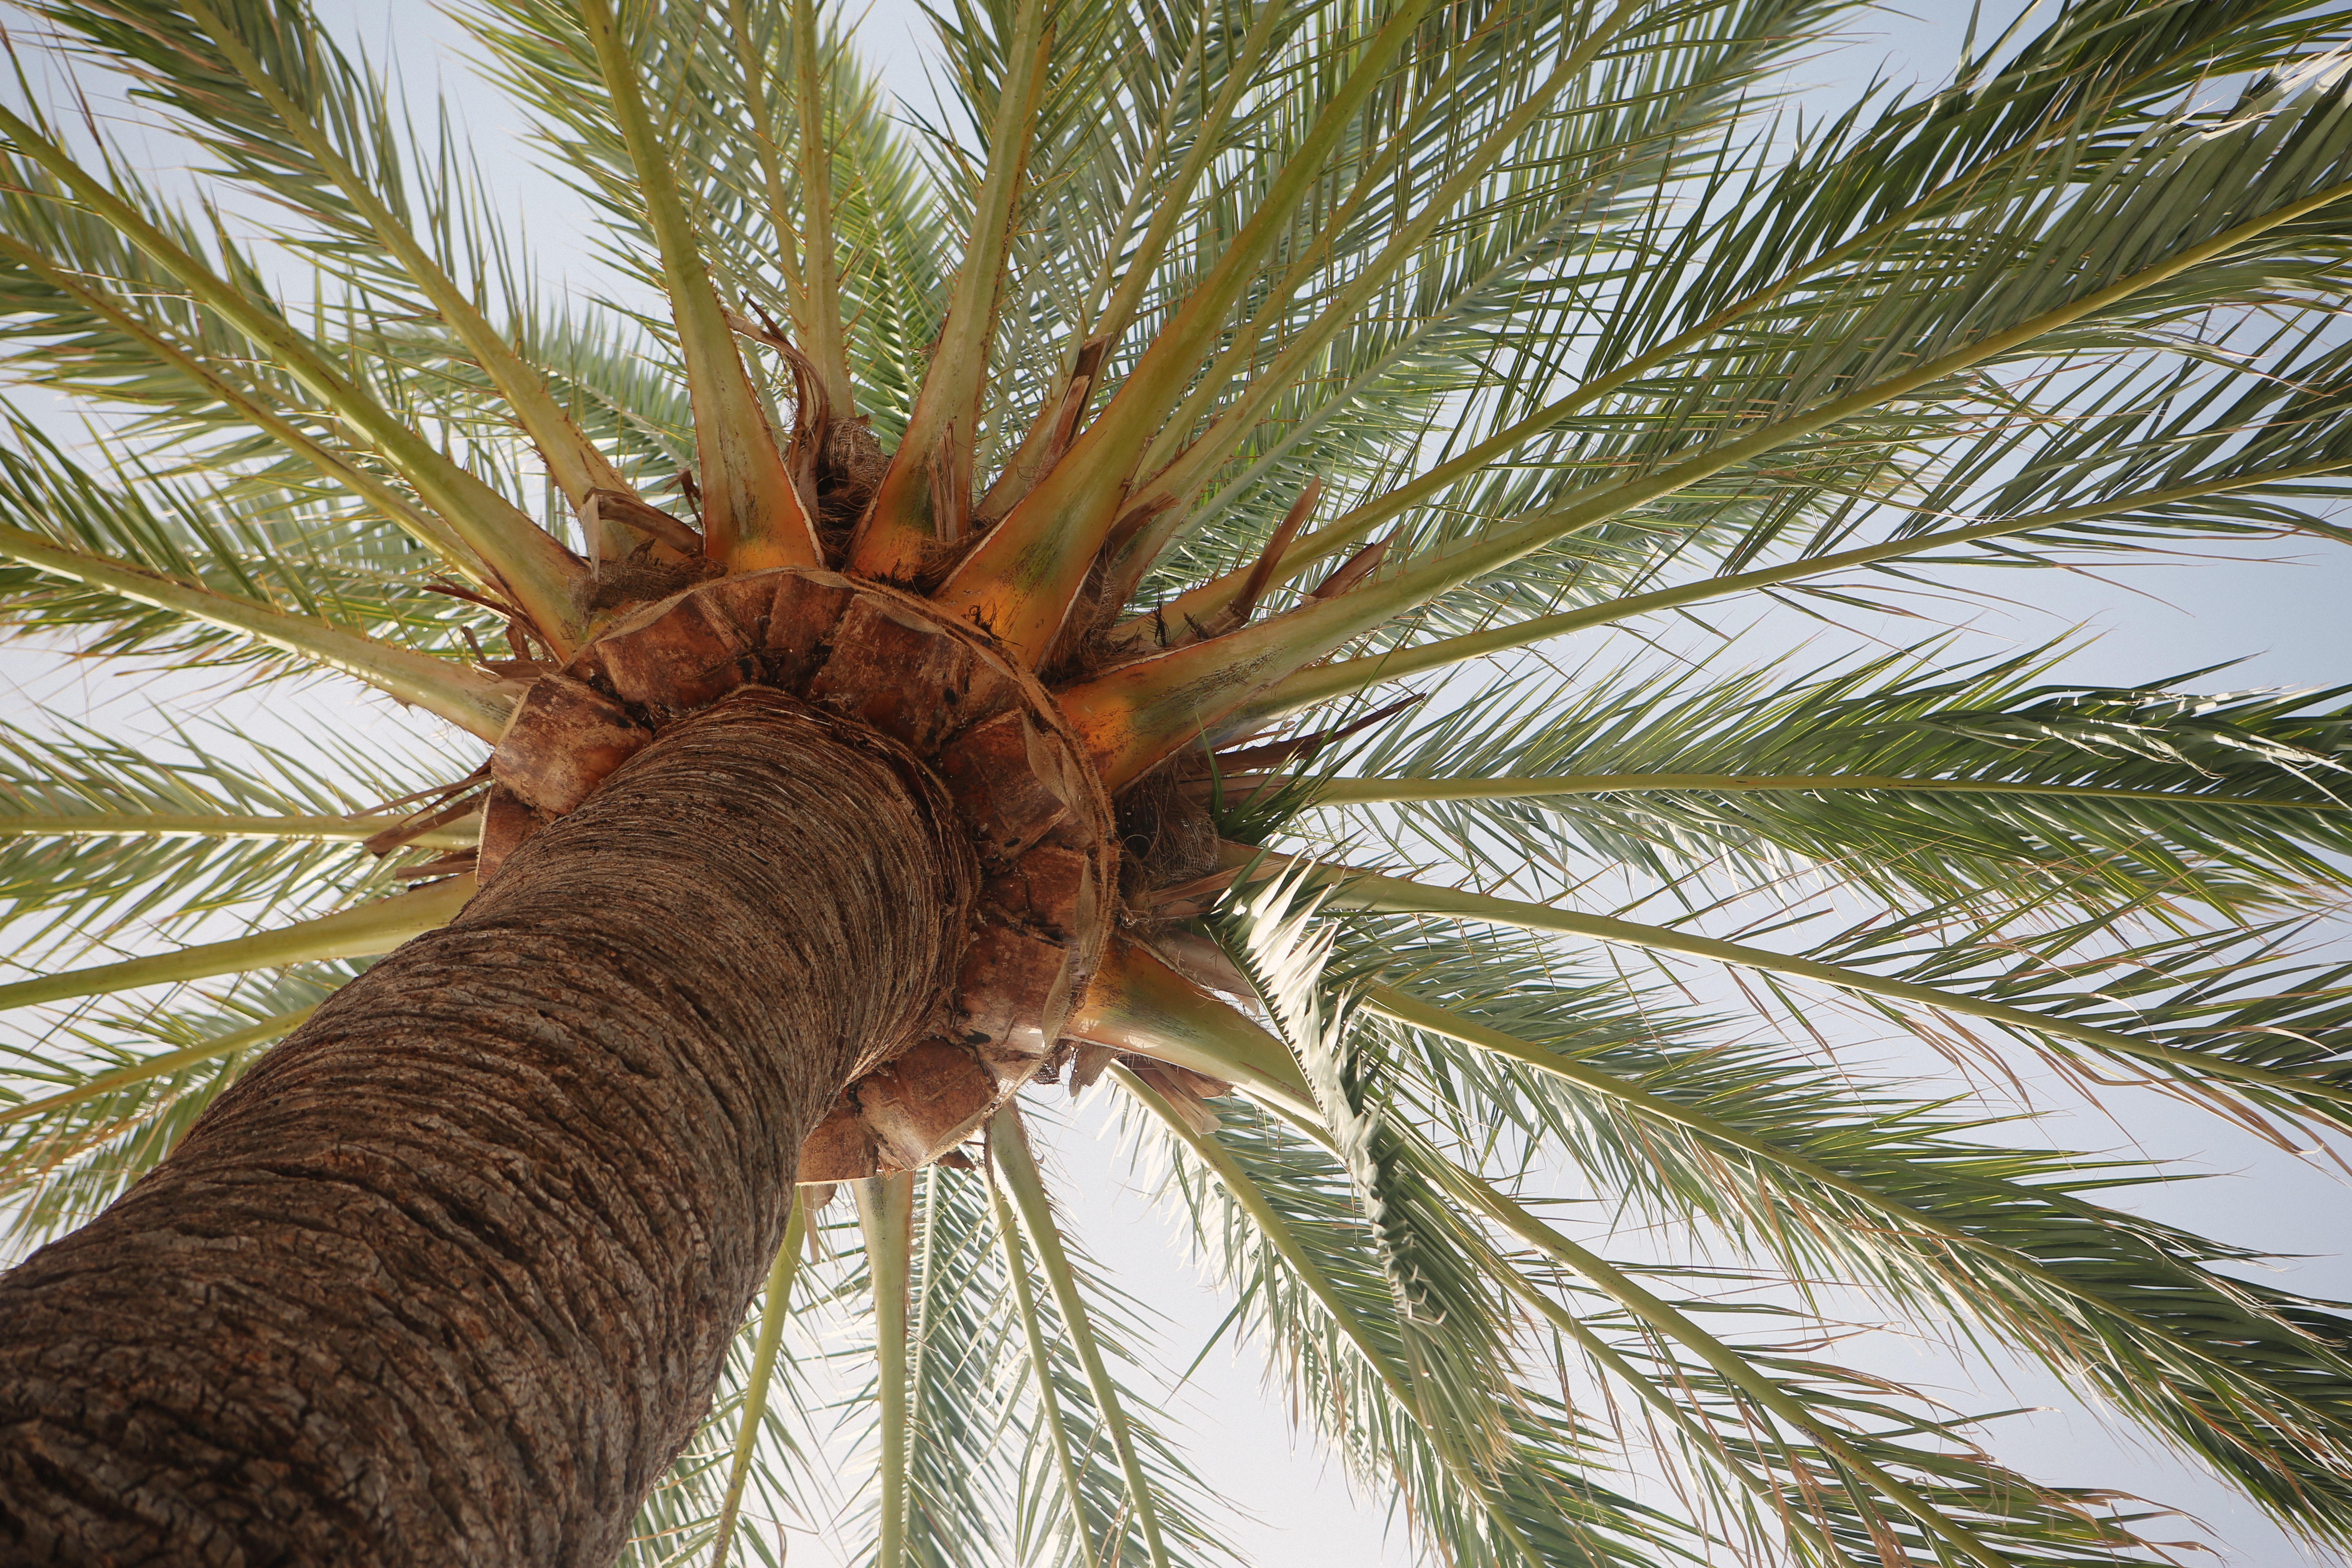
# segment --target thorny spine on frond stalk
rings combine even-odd
[[[1027,1381],[1022,1540],[1066,1562],[1201,1562],[1214,1543],[1102,1344],[1129,1326],[1061,1235],[1012,1098],[1034,1081],[1118,1084],[1248,1327],[1359,1474],[1404,1483],[1414,1524],[1463,1564],[1593,1564],[1759,1546],[1807,1563],[2076,1564],[2144,1550],[2136,1521],[1985,1459],[1958,1426],[1849,1371],[1752,1337],[1534,1216],[1482,1172],[1504,1130],[1656,1215],[1717,1227],[1783,1279],[1836,1275],[2027,1352],[2218,1468],[2297,1529],[2352,1540],[2352,1337],[2344,1313],[2217,1272],[2237,1252],[2098,1205],[2078,1167],[1979,1144],[1936,1103],[1846,1095],[1799,1050],[1708,1050],[1664,995],[1580,978],[1564,949],[1700,963],[1859,1003],[1954,1053],[2021,1050],[2082,1082],[2123,1071],[2284,1142],[2352,1130],[2345,973],[2296,967],[2291,923],[2344,887],[2346,721],[2300,698],[2050,687],[2034,657],[1970,667],[1930,645],[1860,666],[1684,679],[1530,664],[1374,701],[1393,682],[1748,593],[1820,613],[1887,606],[1907,573],[2303,530],[2352,464],[2352,352],[2340,338],[2352,135],[2341,6],[2095,0],[1975,51],[1946,91],[1867,100],[1788,142],[1762,130],[1767,82],[1844,17],[1837,0],[1283,0],[1224,9],[1018,0],[935,14],[960,113],[909,152],[833,17],[810,0],[475,0],[465,19],[667,316],[608,336],[530,298],[485,205],[411,187],[458,167],[455,142],[425,147],[291,0],[40,0],[34,9],[113,68],[237,184],[296,215],[274,243],[325,279],[316,311],[272,303],[269,264],[142,188],[71,125],[0,109],[0,280],[25,380],[140,410],[100,477],[21,420],[0,460],[0,539],[23,624],[123,651],[349,675],[491,744],[488,758],[332,802],[190,750],[167,766],[91,743],[0,737],[0,880],[30,913],[91,942],[180,895],[184,913],[295,889],[407,890],[230,939],[0,984],[0,1006],[370,957],[437,924],[672,725],[722,701],[792,715],[898,780],[971,896],[941,912],[963,944],[929,1013],[867,1055],[799,1155],[808,1196],[856,1181],[887,1339],[880,1350],[883,1564],[961,1560],[987,1535],[973,1448],[946,1436],[1002,1379],[927,1353],[924,1324],[1019,1323],[994,1350]],[[305,980],[154,1024],[170,1050],[66,1077],[0,1112],[44,1225],[182,1095],[187,1110],[318,1001]],[[1517,894],[1576,856],[1630,869],[1710,913],[1817,874],[1880,912],[1798,952]],[[1549,1390],[1579,1378],[1626,1394],[1710,1514],[1689,1531],[1592,1481],[1611,1434]],[[798,1264],[776,1259],[716,1551],[745,1508]],[[1463,870],[1453,888],[1357,865],[1380,845]]]

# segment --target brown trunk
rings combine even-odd
[[[665,731],[576,811],[530,837],[457,921],[384,959],[219,1099],[166,1162],[102,1216],[0,1279],[0,1561],[102,1563],[576,1564],[607,1568],[629,1520],[707,1406],[728,1343],[781,1237],[799,1141],[861,1064],[915,1034],[953,971],[977,873],[938,784],[894,742],[750,690]]]

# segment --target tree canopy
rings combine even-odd
[[[487,75],[531,117],[534,153],[593,208],[593,232],[516,235],[454,122],[340,46],[301,0],[26,0],[45,48],[137,106],[204,174],[194,199],[145,179],[102,118],[22,89],[0,117],[0,328],[15,387],[92,412],[82,441],[17,406],[0,433],[0,589],[10,630],[79,654],[261,681],[354,681],[447,722],[446,748],[424,757],[352,727],[280,749],[187,725],[161,751],[58,711],[0,730],[0,871],[19,966],[0,1082],[0,1201],[19,1248],[75,1226],[124,1191],[234,1078],[376,956],[451,919],[471,893],[488,762],[519,700],[638,607],[724,575],[831,570],[922,595],[1038,675],[1119,806],[1121,945],[1074,1009],[1050,1077],[1118,1100],[1139,1157],[1293,1412],[1436,1561],[1468,1568],[1771,1561],[1829,1568],[2153,1563],[2179,1529],[2151,1503],[2037,1482],[1986,1451],[1974,1413],[1840,1361],[1823,1292],[2051,1372],[2319,1543],[2352,1547],[2352,1308],[2254,1281],[2255,1254],[2132,1213],[2162,1162],[2056,1151],[1969,1100],[1973,1075],[2051,1073],[2095,1095],[2172,1094],[2288,1148],[2343,1151],[2352,1126],[2352,965],[2313,955],[2347,888],[2352,691],[2216,691],[2201,670],[2093,689],[2053,676],[2056,648],[1983,658],[1948,636],[1864,658],[1642,658],[1656,629],[1765,602],[1841,625],[1936,595],[1989,600],[2017,573],[2297,535],[2330,544],[2352,451],[2350,8],[2269,0],[2077,0],[1981,38],[1932,91],[1874,84],[1824,118],[1789,103],[1789,72],[1860,10],[1843,0],[939,0],[943,119],[908,117],[860,59],[854,13],[803,0],[460,0]],[[837,1421],[877,1462],[850,1554],[900,1565],[1230,1562],[1223,1513],[1158,1411],[1153,1321],[1065,1229],[1017,1110],[1001,1110],[968,1157],[803,1196],[709,1422],[643,1515],[634,1561],[764,1560]],[[1951,1064],[1927,1080],[1830,1048],[1856,1016]],[[860,1366],[858,1396],[826,1409],[824,1357]],[[549,288],[551,257],[609,289]]]

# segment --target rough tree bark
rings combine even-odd
[[[9,1563],[609,1565],[634,1510],[707,1407],[727,1346],[781,1237],[800,1139],[856,1070],[920,1027],[953,971],[977,873],[938,784],[895,742],[754,689],[678,723],[615,773],[583,808],[530,838],[455,924],[387,956],[219,1099],[165,1162],[102,1216],[0,1279],[0,1558]]]

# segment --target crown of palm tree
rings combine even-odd
[[[30,6],[277,216],[260,251],[149,190],[101,141],[26,107],[0,111],[0,289],[15,378],[107,411],[98,473],[16,416],[0,457],[0,552],[11,625],[89,652],[360,680],[474,737],[426,778],[342,734],[237,762],[191,731],[170,757],[56,722],[5,732],[0,867],[35,976],[0,987],[14,1008],[211,979],[212,989],[37,1026],[0,1082],[0,1176],[22,1240],[79,1224],[154,1163],[216,1092],[374,956],[453,919],[519,842],[575,807],[649,737],[746,679],[835,703],[917,747],[975,816],[991,899],[1069,868],[1046,980],[1002,957],[959,972],[968,1041],[875,1068],[804,1150],[792,1227],[701,1433],[639,1517],[636,1561],[770,1553],[739,1516],[789,1509],[806,1465],[783,1407],[809,1386],[786,1315],[868,1303],[878,1562],[1205,1563],[1226,1555],[1214,1511],[1122,1369],[1142,1331],[1057,1221],[1012,1097],[1032,1077],[1114,1083],[1179,1215],[1304,1418],[1449,1563],[2061,1564],[2147,1559],[2143,1514],[2014,1473],[1924,1395],[1826,1359],[1801,1288],[1846,1280],[1898,1315],[2033,1356],[2319,1541],[2352,1544],[2352,1317],[2226,1271],[2252,1256],[2102,1202],[2163,1169],[1991,1142],[1948,1092],[1867,1078],[1689,1002],[1665,961],[1718,966],[1803,1010],[1842,997],[1956,1051],[2173,1092],[2287,1142],[2352,1131],[2352,973],[2298,959],[2294,939],[2345,886],[2347,717],[2340,692],[2215,696],[2048,685],[2045,655],[1962,665],[1944,644],[1811,670],[1552,662],[1516,651],[1750,595],[1850,616],[1920,579],[2288,531],[2343,537],[2317,514],[2352,463],[2347,9],[2278,0],[2088,0],[1970,55],[1948,88],[1773,124],[1779,74],[1850,15],[1842,0],[993,1],[935,12],[957,126],[908,135],[815,0],[473,0],[465,17],[556,169],[596,205],[601,259],[669,313],[541,295],[446,126],[423,136],[297,0],[41,0]],[[1566,1178],[1687,1250],[1612,1260],[1611,1223],[1538,1218],[1521,1189]],[[1707,936],[1797,879],[1853,916],[1833,935]],[[249,934],[90,965],[130,923],[226,910]],[[1678,918],[1638,922],[1570,870],[1601,865],[1682,901]],[[1011,826],[1032,786],[1068,807],[1066,843]],[[951,726],[938,704],[988,689],[997,721]],[[856,1181],[857,1246],[818,1193]],[[1801,1289],[1727,1300],[1727,1277]]]

